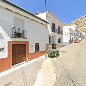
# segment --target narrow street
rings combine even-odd
[[[56,74],[56,81],[54,86],[86,86],[86,40],[82,41],[81,43],[77,44],[72,44],[61,49],[60,52],[60,56],[59,58],[51,59],[54,65]]]
[[[86,40],[83,40],[81,43],[68,45],[61,49],[60,50],[60,56],[57,58],[50,58],[44,59],[45,57],[44,55],[42,58],[31,63],[27,63],[23,66],[17,67],[19,68],[15,68],[11,71],[10,69],[10,73],[6,74],[6,75],[1,77],[0,80],[0,86],[86,86],[86,65],[85,67],[86,63]],[[22,72],[22,69],[24,71]],[[23,73],[24,73],[25,74],[21,74]]]
[[[48,58],[42,65],[40,70],[37,75],[38,75],[37,79],[34,85],[35,86],[86,86],[86,65],[85,67],[86,63],[86,40],[82,41],[81,43],[77,44],[73,44],[63,47],[65,48],[60,49],[60,57],[58,58]]]

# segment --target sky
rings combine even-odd
[[[52,12],[55,16],[63,22],[67,24],[71,23],[73,21],[82,16],[85,16],[86,14],[86,0],[46,0],[47,4],[46,6],[48,11]],[[34,15],[37,11],[41,13],[46,11],[45,6],[45,0],[10,0],[10,1],[18,6],[19,6],[24,9],[27,10],[27,11],[33,13]]]

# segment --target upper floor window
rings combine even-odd
[[[52,23],[52,32],[55,32],[55,23]]]
[[[58,34],[62,33],[61,32],[61,29],[59,25],[58,27]]]
[[[16,17],[14,17],[14,27],[12,29],[12,37],[15,38],[25,38],[25,33],[26,33],[24,29],[24,20]]]
[[[49,43],[51,43],[51,36],[49,34]]]

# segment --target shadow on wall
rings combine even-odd
[[[7,58],[8,56],[8,41],[11,41],[10,37],[8,36],[6,32],[5,32],[1,26],[0,27],[0,58]]]
[[[11,67],[12,62],[11,64],[11,58],[8,58],[8,41],[10,40],[11,41],[10,37],[8,36],[1,26],[0,27],[0,72],[2,72],[11,68],[12,66]]]

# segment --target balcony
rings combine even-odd
[[[25,30],[21,30],[20,28],[13,27],[12,30],[12,38],[25,38],[23,39],[27,38],[25,36]]]

